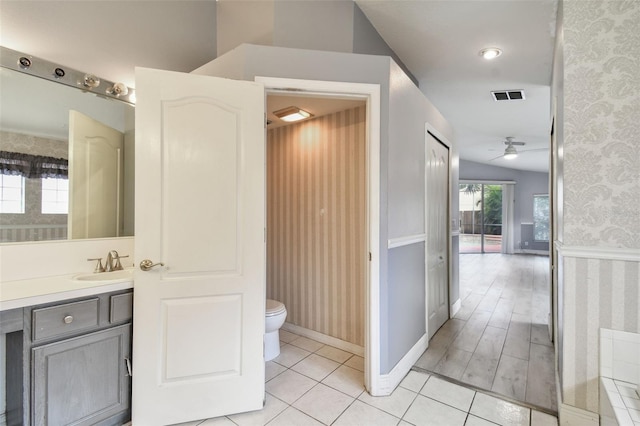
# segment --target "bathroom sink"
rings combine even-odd
[[[90,283],[95,283],[102,284],[132,281],[133,277],[133,269],[128,269],[108,272],[98,273],[94,273],[80,274],[73,277],[72,279],[76,281],[80,281]]]

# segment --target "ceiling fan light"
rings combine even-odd
[[[508,145],[505,150],[504,155],[503,157],[508,160],[515,159],[517,156],[517,151],[513,145]]]

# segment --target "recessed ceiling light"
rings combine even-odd
[[[282,120],[288,122],[292,122],[301,120],[309,118],[314,115],[295,106],[291,106],[277,111],[274,111],[273,114]]]
[[[501,49],[493,47],[491,48],[487,48],[483,49],[478,53],[485,59],[490,60],[495,58],[501,55],[502,53]]]

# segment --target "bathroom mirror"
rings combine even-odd
[[[85,74],[27,56],[15,56],[19,53],[2,47],[2,66],[0,70],[0,87],[2,94],[0,101],[0,243],[132,236],[134,216],[134,108],[129,95],[124,102],[115,93],[105,97],[103,86],[108,85],[107,92],[116,85],[108,82],[95,83],[98,78],[91,75],[93,87],[83,84]],[[33,61],[29,68],[22,69],[21,57]],[[8,55],[15,57],[7,67]]]

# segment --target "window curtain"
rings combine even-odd
[[[40,156],[22,153],[4,151],[0,151],[0,170],[1,174],[10,175],[20,175],[29,178],[57,178],[68,179],[68,159]]]
[[[502,231],[502,245],[501,252],[505,254],[514,254],[514,215],[515,193],[515,184],[502,184],[502,191],[503,200],[502,209],[502,220],[503,224]]]

